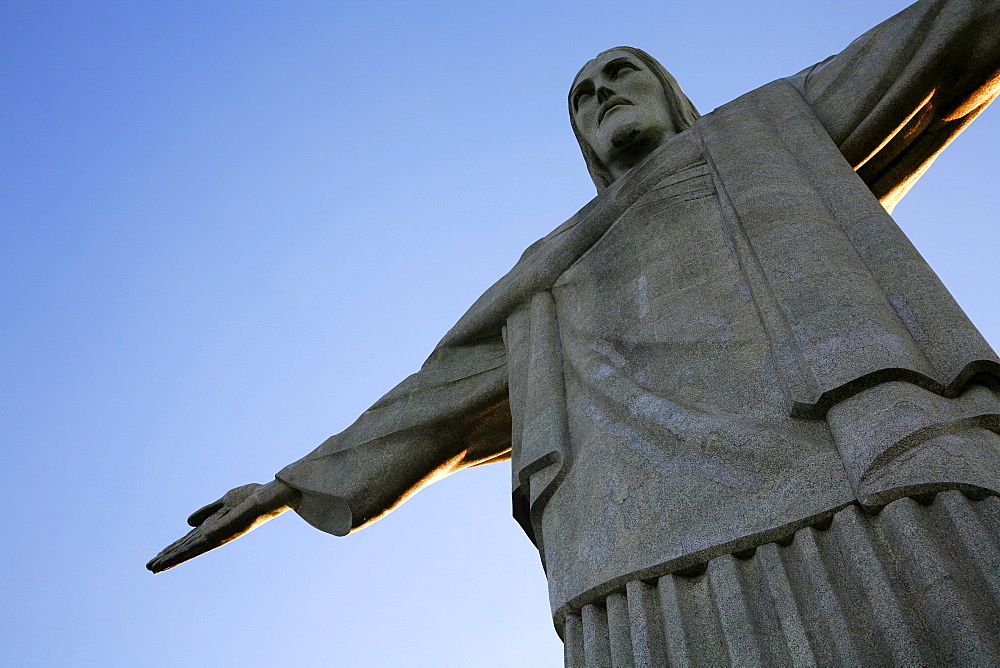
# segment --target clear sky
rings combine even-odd
[[[373,527],[341,540],[314,530],[290,513],[231,545],[154,578],[142,567],[159,549],[183,533],[187,514],[235,485],[264,480],[338,431],[422,362],[438,340],[482,291],[511,267],[525,247],[574,213],[594,195],[566,117],[565,93],[579,66],[605,48],[625,43],[647,49],[673,72],[702,112],[824,58],[908,3],[897,0],[638,2],[62,2],[0,1],[0,310],[1,482],[9,505],[0,540],[0,665],[49,666],[333,665],[356,666],[556,666],[562,661],[537,554],[510,516],[508,464],[466,471],[430,487]],[[997,191],[1000,109],[992,109],[960,137],[895,211],[898,221],[993,345],[1000,343]]]

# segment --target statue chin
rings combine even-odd
[[[645,133],[643,129],[630,126],[627,127],[621,128],[612,136],[611,144],[613,148],[620,151],[629,149],[629,148],[641,143],[646,143],[647,130]]]
[[[653,117],[642,109],[630,108],[626,110],[612,112],[621,118],[608,117],[599,133],[608,139],[599,143],[604,144],[597,152],[604,163],[619,173],[626,171],[642,160],[670,137],[673,133],[663,125],[661,119]]]

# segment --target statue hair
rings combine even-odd
[[[700,116],[693,104],[685,94],[676,80],[662,65],[646,52],[633,47],[620,46],[600,52],[597,57],[612,51],[624,51],[636,57],[655,74],[663,86],[670,116],[678,133],[692,126]],[[582,151],[587,167],[599,193],[609,186],[614,180],[610,171],[601,161],[589,144],[581,135],[575,123],[572,105],[572,86],[571,86],[569,100],[569,113],[572,128]],[[574,86],[583,67],[573,79]]]

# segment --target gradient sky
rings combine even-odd
[[[0,561],[0,664],[26,666],[342,665],[347,666],[555,666],[561,663],[538,556],[510,516],[508,464],[466,471],[433,486],[372,527],[342,540],[320,533],[290,513],[231,545],[154,578],[142,567],[159,549],[183,533],[187,514],[236,485],[264,480],[345,426],[420,363],[475,298],[511,267],[525,247],[574,213],[595,194],[567,122],[565,93],[579,66],[602,49],[625,43],[647,49],[673,72],[702,112],[824,58],[908,3],[894,0],[643,2],[61,2],[2,0],[0,9],[0,238],[2,483],[7,500]],[[1000,344],[998,230],[993,202],[1000,174],[1000,109],[992,109],[955,142],[896,210],[896,218],[991,343]]]

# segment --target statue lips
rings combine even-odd
[[[621,97],[612,97],[603,105],[599,112],[598,121],[598,126],[599,126],[608,112],[617,106],[628,105],[633,105],[633,103]]]

